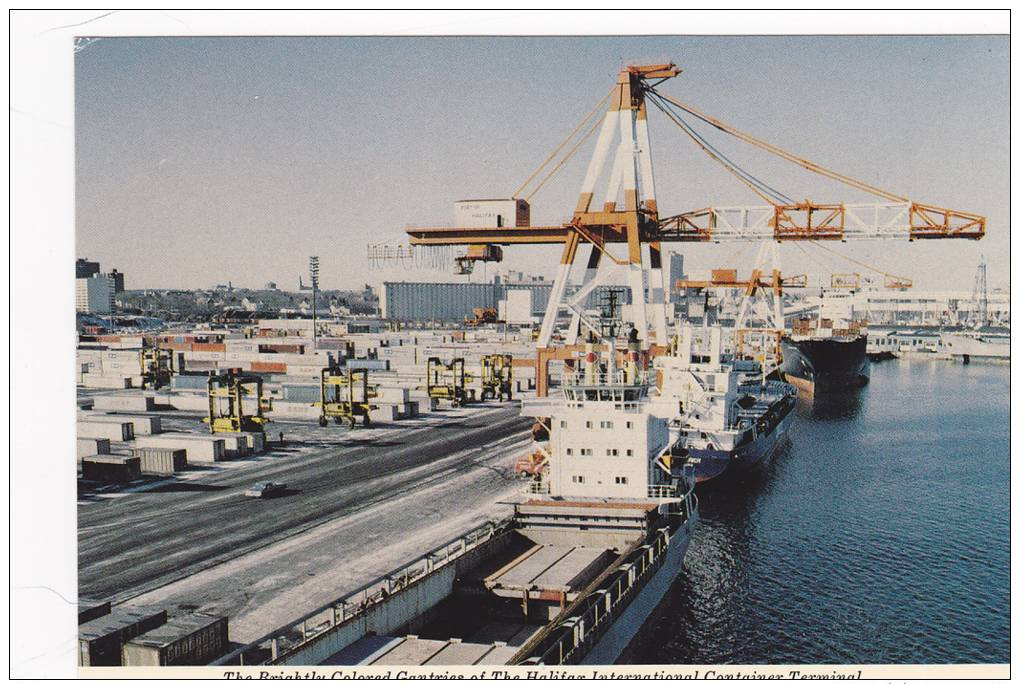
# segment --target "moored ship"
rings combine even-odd
[[[677,447],[685,450],[694,469],[697,483],[724,476],[728,478],[746,475],[763,467],[786,436],[789,418],[796,402],[797,390],[789,383],[764,377],[760,363],[752,360],[725,359],[722,353],[722,329],[718,327],[706,328],[708,354],[695,354],[694,343],[695,329],[689,326],[680,326],[676,344],[669,354],[655,359],[663,374],[660,404],[666,414],[673,412]]]
[[[682,564],[698,515],[692,465],[674,456],[668,422],[654,413],[649,395],[655,384],[642,359],[631,353],[624,368],[617,370],[612,343],[605,363],[588,358],[581,369],[564,374],[560,396],[540,400],[523,411],[528,415],[550,416],[549,465],[542,478],[530,483],[527,500],[516,505],[513,517],[484,525],[243,648],[220,661],[288,665],[467,665],[608,664],[616,661],[682,570]]]
[[[869,381],[870,369],[867,354],[867,323],[853,318],[851,294],[830,292],[824,292],[818,317],[801,318],[794,321],[790,330],[781,340],[782,358],[781,372],[786,380],[808,393],[834,393],[863,387]]]
[[[1005,328],[986,328],[981,329],[948,333],[942,333],[941,338],[941,344],[944,351],[963,363],[978,362],[1008,363],[1010,359],[1010,330]]]

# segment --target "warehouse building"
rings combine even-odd
[[[508,292],[524,290],[530,292],[532,315],[537,318],[543,316],[549,301],[552,288],[552,282],[534,280],[529,282],[457,283],[384,282],[381,306],[383,318],[387,320],[448,323],[460,322],[473,317],[475,308],[490,307],[498,310],[501,302],[508,301]],[[630,304],[630,292],[628,288],[600,286],[588,298],[585,308],[594,308],[607,298],[611,289],[617,292],[616,301],[620,304]]]

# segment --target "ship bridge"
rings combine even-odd
[[[633,411],[639,410],[640,405],[648,396],[648,391],[654,380],[652,372],[645,370],[629,369],[605,372],[594,371],[589,368],[583,371],[565,373],[562,380],[562,389],[565,401],[573,408],[582,407],[583,404],[592,403],[612,404],[614,409]]]

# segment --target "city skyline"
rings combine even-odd
[[[841,256],[784,244],[781,251],[785,271],[819,273],[857,270],[845,256],[909,278],[922,289],[969,289],[981,254],[989,260],[989,287],[1008,286],[1008,41],[1002,37],[830,37],[453,38],[120,38],[97,41],[76,55],[77,254],[119,266],[136,288],[199,288],[230,280],[240,287],[296,283],[311,253],[322,257],[323,288],[349,289],[390,280],[467,280],[442,271],[368,268],[367,244],[405,242],[404,225],[449,223],[456,199],[510,195],[613,83],[615,70],[629,61],[675,61],[685,72],[663,89],[728,122],[804,156],[919,201],[985,214],[989,231],[982,242],[868,243],[836,246]],[[762,203],[686,140],[659,112],[649,113],[659,208],[670,213],[707,206]],[[717,131],[705,130],[715,144],[792,197],[824,201],[861,201],[865,197],[730,143]],[[562,221],[573,208],[591,142],[532,200],[533,223]],[[691,271],[724,266],[750,268],[754,250],[745,246],[682,245]],[[473,281],[509,268],[551,278],[559,255],[546,248],[508,248],[505,263],[477,270]]]

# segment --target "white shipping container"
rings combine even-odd
[[[509,289],[507,293],[505,317],[504,320],[509,324],[514,324],[519,325],[532,323],[532,291],[527,289]]]
[[[88,412],[84,412],[79,415],[79,419],[88,422],[94,422],[117,423],[130,422],[133,427],[133,431],[134,435],[148,435],[161,433],[161,421],[159,417],[153,416],[121,416],[98,414]]]
[[[207,395],[185,395],[173,395],[168,397],[170,406],[177,410],[194,411],[208,411],[209,405],[209,401]]]
[[[131,379],[126,377],[110,377],[90,372],[83,374],[81,383],[85,388],[98,389],[125,389],[131,387]]]
[[[101,438],[119,442],[131,440],[134,436],[132,423],[128,422],[109,423],[103,422],[90,422],[78,421],[77,426],[77,436],[83,438]]]
[[[77,456],[79,459],[83,457],[102,454],[110,454],[110,440],[106,438],[87,438],[79,437],[77,440]]]
[[[157,436],[141,436],[136,441],[138,447],[145,447],[175,449],[184,449],[187,453],[187,459],[189,463],[222,461],[225,457],[225,440],[215,435],[179,434],[164,434]]]
[[[93,398],[93,409],[104,411],[148,411],[153,410],[155,403],[155,399],[150,396],[137,395],[133,396],[103,395],[98,395]]]

